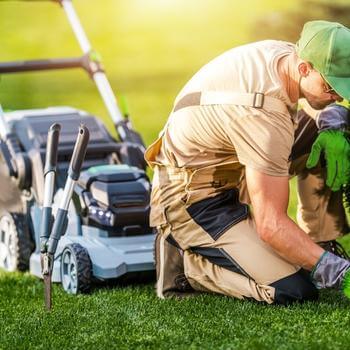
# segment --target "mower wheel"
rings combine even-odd
[[[61,281],[63,288],[66,292],[70,294],[87,293],[90,291],[92,280],[92,266],[90,258],[87,250],[79,244],[73,243],[65,247],[62,253],[61,262]]]
[[[18,214],[3,212],[0,218],[0,267],[8,271],[24,271],[28,269],[30,257],[34,249],[34,244],[29,231],[27,222],[23,214]]]

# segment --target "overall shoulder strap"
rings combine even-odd
[[[175,112],[180,109],[193,106],[216,105],[239,105],[280,112],[288,112],[286,104],[278,99],[259,92],[251,93],[242,93],[226,91],[206,91],[204,92],[196,92],[190,93],[181,98],[174,107],[173,111]]]

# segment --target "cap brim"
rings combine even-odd
[[[324,75],[324,76],[326,80],[329,84],[336,92],[339,95],[343,98],[347,100],[350,100],[350,77],[337,77]]]

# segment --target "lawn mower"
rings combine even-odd
[[[73,294],[89,291],[93,282],[120,278],[126,275],[154,270],[153,251],[154,233],[149,225],[150,182],[145,172],[146,166],[143,155],[145,148],[141,136],[133,129],[128,114],[121,112],[97,54],[92,49],[76,13],[71,0],[50,0],[59,4],[66,14],[83,53],[82,57],[73,58],[46,59],[0,63],[0,74],[58,69],[83,68],[94,81],[112,119],[120,140],[113,138],[104,125],[98,118],[84,111],[68,107],[54,107],[4,112],[0,110],[0,267],[8,271],[29,269],[30,273],[41,278],[50,272],[50,281],[61,283],[65,291]],[[81,140],[81,134],[90,134],[89,143]],[[45,257],[48,248],[53,255],[51,261]],[[52,242],[55,230],[59,233]],[[81,168],[80,178],[76,176]],[[76,152],[81,153],[77,159]],[[65,211],[65,219],[61,214]],[[76,141],[77,129],[79,133]]]

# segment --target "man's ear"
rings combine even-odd
[[[303,61],[298,64],[298,71],[301,77],[307,77],[309,73],[312,69],[312,67],[309,62]]]

